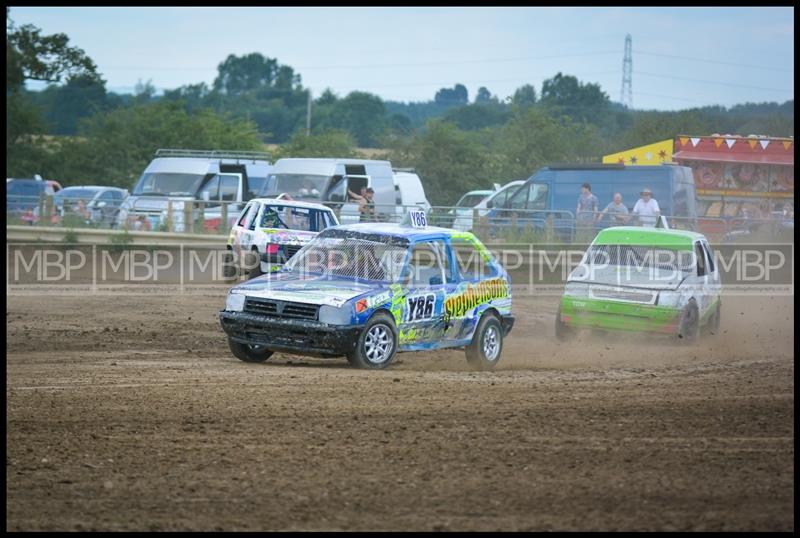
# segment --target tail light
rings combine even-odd
[[[279,246],[278,244],[272,244],[268,243],[265,248],[265,252],[269,254],[274,254],[278,252]]]

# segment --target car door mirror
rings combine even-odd
[[[488,200],[487,203],[486,207],[490,209],[494,207],[494,201],[492,200]]]
[[[97,208],[103,208],[108,204],[104,201],[98,201],[96,205]]]

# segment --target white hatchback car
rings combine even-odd
[[[332,209],[320,204],[273,198],[254,198],[249,201],[240,214],[230,232],[227,248],[234,255],[235,265],[248,271],[248,277],[253,278],[278,269],[321,231],[325,229],[340,224]]]

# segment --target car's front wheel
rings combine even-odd
[[[248,261],[248,265],[252,264],[251,268],[248,274],[248,279],[256,278],[264,274],[261,267],[261,259],[258,250],[254,249],[250,253],[250,258]]]
[[[369,319],[360,335],[356,346],[347,356],[348,361],[353,367],[369,369],[379,369],[386,368],[393,360],[397,351],[398,336],[393,317],[384,312],[378,312]]]
[[[490,370],[495,367],[501,355],[503,344],[503,333],[501,323],[494,314],[489,313],[483,315],[480,320],[473,336],[472,342],[467,347],[465,351],[468,364],[476,369],[483,370]]]
[[[570,327],[563,322],[561,318],[561,306],[559,305],[556,315],[555,320],[555,334],[556,338],[560,341],[566,341],[570,339],[574,334],[574,329]]]
[[[263,363],[273,355],[273,352],[262,345],[244,344],[235,341],[229,338],[228,342],[231,351],[235,357],[245,362],[258,363]]]

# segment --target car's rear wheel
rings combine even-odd
[[[712,335],[718,334],[720,330],[721,320],[721,303],[718,301],[714,312],[709,320],[707,324],[707,328],[708,332]]]
[[[245,344],[237,342],[229,338],[228,341],[230,349],[235,357],[245,362],[258,363],[263,363],[272,356],[274,352],[261,345]]]
[[[565,324],[561,319],[561,306],[559,305],[556,315],[555,320],[555,334],[556,338],[560,341],[564,341],[568,340],[574,336],[574,329]]]
[[[678,336],[684,344],[695,344],[699,335],[699,311],[696,302],[692,299],[686,307],[682,311],[680,315],[679,324]]]
[[[235,264],[235,259],[234,254],[231,248],[228,248],[224,256],[223,263],[223,275],[224,279],[234,279],[237,275],[237,268]]]
[[[487,313],[482,316],[473,336],[472,342],[467,346],[465,351],[468,364],[474,368],[480,370],[490,370],[494,368],[499,360],[502,351],[503,343],[503,333],[501,324],[497,316],[492,313]]]
[[[397,351],[398,336],[393,317],[384,312],[378,312],[369,319],[360,335],[356,346],[347,356],[348,361],[353,367],[369,369],[379,369],[386,368],[393,360]]]

